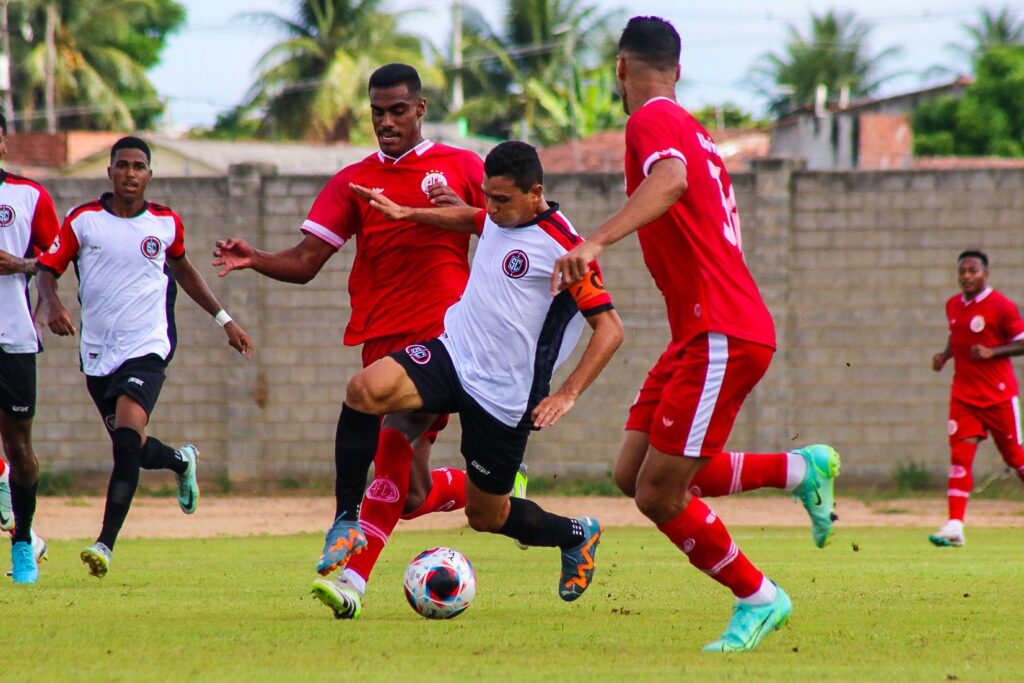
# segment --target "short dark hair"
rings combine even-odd
[[[506,141],[493,148],[486,157],[484,163],[485,174],[489,177],[510,177],[517,187],[524,192],[529,192],[536,184],[543,184],[543,168],[535,148],[527,143],[519,141]]]
[[[7,135],[8,130],[6,117],[2,114],[0,114],[0,134]]]
[[[964,250],[957,258],[958,265],[964,258],[977,258],[987,270],[989,263],[987,254],[979,250]]]
[[[368,91],[377,88],[389,88],[403,85],[407,86],[410,94],[419,97],[422,89],[422,84],[417,70],[408,64],[398,63],[392,63],[381,67],[374,71],[369,78]]]
[[[111,148],[110,155],[110,160],[113,164],[117,151],[123,149],[138,149],[145,153],[147,164],[151,164],[151,150],[147,143],[138,137],[131,136],[127,136],[121,138],[115,142]]]
[[[659,17],[651,16],[636,16],[630,19],[620,38],[618,51],[630,53],[650,66],[660,70],[674,69],[679,65],[681,42],[679,35],[670,22]]]

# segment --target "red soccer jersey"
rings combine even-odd
[[[356,252],[348,284],[352,313],[343,338],[346,345],[357,345],[366,340],[399,334],[421,332],[428,338],[441,334],[445,311],[461,297],[469,274],[468,256],[469,235],[411,222],[389,220],[349,190],[350,182],[380,191],[400,205],[429,208],[428,189],[435,184],[447,184],[469,205],[481,207],[485,204],[482,192],[483,164],[478,155],[465,150],[425,141],[396,160],[379,152],[343,169],[328,182],[315,201],[301,230],[319,237],[337,249],[354,236],[356,240]]]
[[[975,406],[984,407],[1007,401],[1017,395],[1018,387],[1010,359],[1006,358],[984,360],[972,358],[970,347],[977,344],[989,347],[996,347],[1024,338],[1024,325],[1015,303],[989,287],[972,299],[967,302],[962,295],[955,295],[947,301],[946,312],[950,331],[949,344],[955,364],[951,393],[953,398]]]
[[[666,98],[654,98],[631,115],[626,126],[626,152],[625,169],[627,194],[632,195],[657,161],[671,157],[683,160],[687,169],[687,190],[665,214],[639,229],[638,234],[645,262],[665,298],[673,343],[684,343],[701,333],[714,331],[775,348],[774,324],[743,258],[739,218],[730,179],[713,141],[703,127],[680,105]]]

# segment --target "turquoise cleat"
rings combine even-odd
[[[559,594],[562,600],[569,602],[574,601],[580,597],[589,587],[596,568],[595,561],[596,552],[603,530],[597,520],[591,517],[585,517],[575,520],[582,526],[585,536],[583,542],[573,548],[562,551],[562,563],[559,587]]]
[[[39,575],[38,566],[31,542],[20,541],[12,544],[11,548],[12,568],[12,578],[14,583],[27,584],[33,584],[37,582]]]
[[[344,567],[353,556],[361,552],[368,544],[358,521],[343,520],[338,517],[326,534],[324,548],[316,569],[320,575],[326,576],[335,570]]]
[[[816,546],[822,548],[829,544],[834,531],[833,522],[838,518],[834,512],[834,483],[840,472],[840,456],[832,447],[822,444],[816,444],[794,451],[805,459],[807,472],[803,482],[794,489],[793,496],[800,500],[811,519],[812,527],[812,537]]]
[[[739,602],[734,606],[733,615],[723,635],[717,640],[705,646],[702,650],[710,652],[743,652],[755,649],[767,635],[788,623],[792,613],[792,603],[789,597],[781,588],[777,587],[777,596],[769,605],[751,606]]]
[[[361,597],[359,593],[343,575],[336,578],[319,578],[315,580],[311,588],[312,594],[325,605],[331,608],[336,619],[353,619],[359,616],[361,612]]]
[[[94,576],[98,578],[102,578],[107,574],[112,557],[112,550],[103,543],[98,542],[81,552],[80,557],[81,561],[88,566],[90,575]]]
[[[193,444],[185,444],[177,451],[187,463],[187,470],[181,474],[175,474],[177,487],[177,496],[180,507],[185,514],[193,514],[197,506],[200,494],[196,474],[199,451]]]

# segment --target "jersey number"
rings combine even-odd
[[[716,182],[719,188],[722,205],[725,215],[723,226],[724,236],[728,242],[742,251],[742,243],[740,223],[734,191],[731,185],[727,196],[721,178],[722,169],[709,159],[708,164],[709,173]]]

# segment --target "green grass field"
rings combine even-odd
[[[599,553],[596,583],[580,601],[568,605],[556,597],[558,554],[554,549],[519,550],[507,539],[465,531],[397,533],[384,555],[357,621],[338,621],[307,593],[321,541],[319,536],[226,538],[188,541],[126,540],[119,543],[110,574],[101,582],[87,575],[77,556],[85,541],[53,543],[40,585],[29,588],[5,583],[0,591],[4,656],[3,681],[249,680],[253,681],[372,680],[612,680],[861,681],[1024,680],[1019,646],[1023,618],[1024,532],[971,528],[968,547],[956,550],[931,548],[922,529],[843,529],[829,549],[815,550],[806,529],[736,528],[733,535],[750,557],[790,592],[795,606],[792,624],[768,638],[757,652],[740,655],[704,654],[699,647],[721,633],[733,603],[728,592],[689,566],[681,553],[650,529],[614,528],[607,531]],[[452,545],[469,555],[478,573],[477,601],[464,615],[446,622],[424,620],[409,610],[401,591],[401,572],[415,552],[434,545]]]

